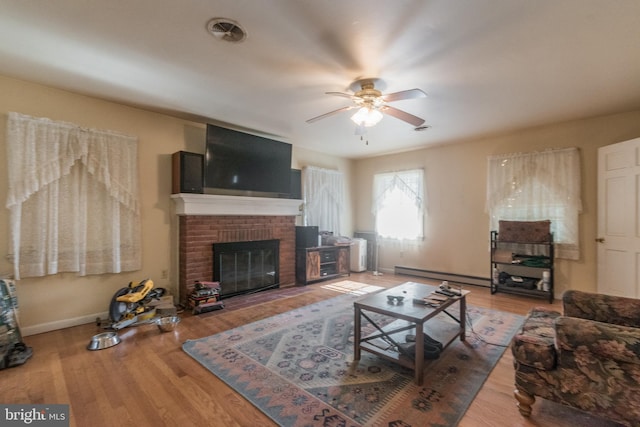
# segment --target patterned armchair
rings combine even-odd
[[[640,426],[640,300],[576,291],[568,291],[563,294],[563,315],[542,307],[533,308],[524,323],[522,331],[513,338],[512,344],[515,372],[515,394],[520,412],[525,417],[530,416],[536,396],[563,404],[629,426]]]

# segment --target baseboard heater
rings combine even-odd
[[[472,285],[488,287],[490,286],[490,279],[482,277],[443,272],[434,271],[416,268],[400,266],[395,266],[394,274],[405,275],[420,277],[436,280],[449,281],[453,283]]]

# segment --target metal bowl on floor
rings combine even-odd
[[[93,336],[89,343],[87,347],[88,350],[99,350],[108,348],[120,344],[121,340],[116,332],[105,332]]]
[[[156,320],[156,323],[160,331],[165,332],[169,332],[174,330],[180,321],[180,317],[176,316],[165,316],[167,317],[162,317]]]

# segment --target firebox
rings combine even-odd
[[[279,287],[279,239],[270,240],[218,243],[213,244],[213,280],[220,282],[221,289],[220,294],[222,298]]]

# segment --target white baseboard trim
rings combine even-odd
[[[75,326],[91,323],[96,323],[96,318],[104,319],[109,317],[108,312],[104,312],[100,313],[92,314],[74,318],[45,323],[24,327],[21,326],[20,329],[22,336],[29,336]]]

